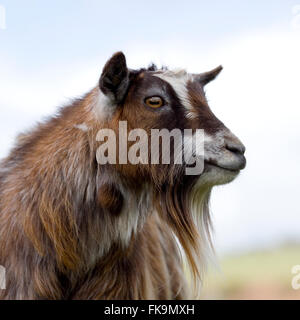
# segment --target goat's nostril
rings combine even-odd
[[[236,142],[232,141],[227,141],[226,144],[226,149],[227,149],[232,152],[235,153],[240,154],[244,154],[245,152],[245,146],[241,143]]]

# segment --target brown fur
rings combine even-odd
[[[190,83],[190,100],[199,114],[197,119],[185,121],[185,111],[172,87],[162,80],[152,75],[155,69],[132,71],[128,78],[123,56],[113,56],[113,63],[122,69],[113,68],[114,76],[109,78],[111,70],[109,62],[105,67],[99,87],[114,100],[115,108],[110,117],[99,118],[95,112],[95,102],[99,94],[98,86],[81,99],[62,109],[57,116],[42,124],[32,131],[19,137],[17,144],[0,166],[0,264],[6,268],[7,289],[0,291],[0,298],[5,299],[183,299],[192,297],[187,288],[181,256],[177,243],[178,239],[191,266],[195,278],[200,277],[199,256],[201,261],[201,242],[204,236],[199,231],[191,213],[191,201],[195,200],[194,188],[199,177],[188,177],[183,174],[183,168],[175,165],[99,165],[96,160],[96,152],[99,144],[96,140],[98,129],[111,127],[117,134],[119,120],[128,121],[128,129],[143,128],[150,134],[150,128],[195,128],[204,127],[212,133],[224,125],[210,112],[201,88]],[[161,91],[171,101],[163,110],[151,110],[142,105],[143,97],[152,95],[153,89]],[[204,212],[202,227],[208,229],[207,202],[212,185],[203,185],[200,193],[206,197],[201,205]],[[79,130],[77,125],[86,124],[87,130]]]
[[[1,292],[1,297],[5,299],[118,299],[181,298],[185,296],[179,257],[176,253],[174,239],[168,228],[157,215],[149,217],[142,230],[131,239],[129,247],[124,250],[122,244],[114,243],[100,260],[91,261],[90,256],[101,247],[101,233],[112,233],[115,216],[119,214],[122,201],[120,191],[113,186],[113,176],[109,177],[110,185],[106,185],[98,176],[107,177],[109,168],[99,168],[95,160],[96,144],[95,139],[99,124],[89,119],[90,113],[85,111],[93,92],[84,99],[63,110],[60,116],[38,127],[33,133],[21,136],[18,144],[7,159],[2,163],[2,168],[10,168],[1,174],[0,257],[0,264],[6,267],[7,289]],[[122,175],[127,175],[126,183],[137,189],[144,183],[144,177],[139,177],[132,168],[119,168]],[[74,128],[73,124],[86,122],[92,130],[86,133]],[[80,191],[76,190],[76,174],[79,170],[84,177]],[[168,257],[168,252],[175,252],[172,256]]]

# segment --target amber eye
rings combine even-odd
[[[164,104],[163,99],[158,96],[154,96],[152,97],[147,98],[146,97],[145,102],[149,107],[154,108],[159,108],[163,106]]]

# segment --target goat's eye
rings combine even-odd
[[[164,104],[163,99],[158,96],[151,96],[153,97],[149,97],[145,99],[145,102],[149,107],[154,108],[158,108],[163,106]]]

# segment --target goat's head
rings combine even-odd
[[[172,71],[166,70],[158,70],[153,66],[147,69],[135,70],[129,70],[126,65],[125,56],[121,53],[117,53],[107,62],[100,79],[100,88],[106,99],[106,113],[111,116],[111,120],[116,124],[116,120],[127,121],[129,129],[139,128],[144,130],[151,136],[150,129],[166,129],[171,130],[178,129],[182,132],[186,129],[204,129],[204,135],[204,167],[198,175],[203,183],[210,185],[223,184],[232,181],[245,166],[246,161],[244,156],[245,148],[238,138],[213,114],[208,105],[204,91],[204,86],[215,78],[222,69],[221,65],[212,71],[200,74],[189,74],[183,70]],[[156,166],[155,170],[152,165],[139,167],[139,173],[144,173],[151,168],[151,177],[161,181],[166,177],[166,166]],[[176,149],[172,148],[171,160],[176,158]],[[169,172],[178,175],[182,170],[171,170]],[[184,143],[191,143],[191,140],[184,140]],[[184,161],[181,167],[188,165]]]
[[[138,164],[134,169],[132,165],[126,165],[126,170],[121,166],[125,177],[132,178],[138,184],[139,178],[151,185],[156,192],[156,199],[155,204],[158,210],[166,219],[179,239],[186,253],[195,273],[198,273],[197,256],[203,254],[203,242],[209,239],[209,225],[208,202],[211,188],[215,185],[231,182],[245,166],[246,162],[244,155],[245,148],[238,138],[213,114],[208,105],[204,91],[204,86],[215,78],[223,70],[221,66],[209,72],[198,74],[190,74],[182,70],[172,71],[165,69],[158,70],[153,66],[147,69],[133,70],[127,68],[124,53],[116,53],[105,65],[99,84],[102,105],[100,114],[105,124],[118,131],[116,123],[120,121],[128,121],[128,130],[138,128],[144,129],[151,136],[150,129],[178,129],[182,132],[186,129],[192,129],[192,133],[197,129],[204,129],[203,169],[198,175],[187,176],[182,169],[188,167],[190,163],[184,162],[180,165],[172,163],[168,165]],[[177,150],[174,146],[171,157],[175,159]],[[184,142],[191,143],[191,139]]]

